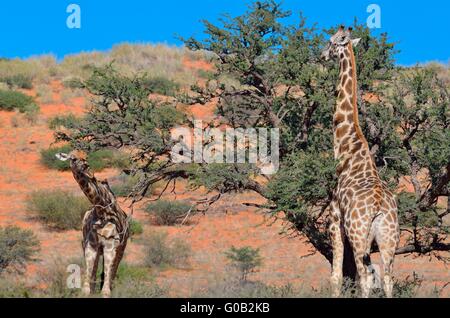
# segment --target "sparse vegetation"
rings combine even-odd
[[[145,264],[150,267],[162,268],[171,267],[181,267],[187,265],[191,253],[191,249],[185,242],[178,239],[170,240],[169,241],[167,233],[154,233],[144,238]]]
[[[230,265],[239,271],[239,279],[242,283],[246,283],[248,280],[248,275],[255,272],[262,264],[262,258],[259,253],[259,249],[255,249],[249,246],[238,248],[233,246],[225,253],[227,258],[230,260]]]
[[[160,225],[174,225],[182,221],[189,211],[193,209],[192,205],[186,202],[180,201],[174,201],[158,200],[147,205],[145,211],[152,216],[155,224]]]
[[[58,153],[69,153],[71,152],[73,148],[69,145],[64,145],[66,146],[54,147],[50,148],[46,150],[42,150],[41,153],[41,163],[45,166],[50,169],[53,169],[61,171],[65,171],[70,169],[70,163],[66,161],[61,161],[59,160],[54,156]]]
[[[40,243],[31,230],[24,230],[14,226],[8,226],[6,227],[0,227],[0,275],[6,271],[17,272],[21,272],[28,263],[35,260],[35,257],[40,248]]]
[[[8,111],[17,110],[22,113],[26,112],[31,105],[35,104],[33,98],[22,93],[14,91],[8,90],[0,90],[0,110],[4,110]]]
[[[147,78],[143,83],[144,86],[152,93],[154,93],[167,96],[175,96],[175,95],[178,91],[180,89],[180,85],[173,81],[167,78],[163,77],[154,77],[152,78]]]
[[[72,114],[67,114],[69,115],[60,115],[56,116],[49,121],[49,128],[53,130],[58,129],[56,128],[62,127],[70,129],[70,128],[75,127],[73,126],[81,120]]]
[[[139,235],[143,233],[143,228],[142,223],[135,219],[132,219],[130,223],[130,237]]]
[[[32,79],[32,78],[26,75],[22,74],[17,74],[9,76],[8,76],[1,78],[0,77],[0,82],[6,83],[7,84],[9,88],[31,89],[33,88]]]
[[[46,191],[41,190],[31,193],[28,199],[28,207],[30,211],[36,215],[39,219],[50,227],[59,230],[79,230],[81,227],[82,220],[85,213],[89,210],[91,205],[85,197],[77,196],[73,195],[72,193],[60,190]]]
[[[53,95],[53,91],[51,87],[49,85],[45,84],[39,84],[38,86],[37,84],[36,91],[38,100],[43,104],[50,104],[54,102]]]

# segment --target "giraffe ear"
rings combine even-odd
[[[356,47],[359,43],[361,39],[362,38],[359,38],[351,40],[353,47]]]

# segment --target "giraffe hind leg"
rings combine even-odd
[[[395,254],[399,239],[398,228],[397,226],[393,228],[385,222],[382,222],[380,228],[377,232],[376,240],[379,248],[381,257],[383,274],[383,287],[385,295],[388,299],[393,297],[393,270]]]

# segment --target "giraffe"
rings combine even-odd
[[[82,153],[75,151],[69,154],[60,153],[55,156],[60,160],[65,161],[70,160],[70,166],[74,177],[83,192],[93,206],[85,215],[83,219],[82,226],[83,239],[82,244],[86,266],[86,275],[82,290],[84,295],[89,296],[95,289],[97,269],[100,255],[103,255],[102,292],[103,297],[107,298],[111,296],[111,286],[124,253],[129,235],[128,220],[127,214],[120,208],[113,193],[110,188],[107,180],[98,181],[91,171]]]
[[[334,154],[337,164],[338,183],[334,193],[331,205],[329,232],[333,250],[332,272],[330,281],[333,297],[340,297],[343,275],[342,269],[345,237],[349,240],[353,250],[362,297],[367,298],[373,285],[374,274],[371,264],[370,255],[372,243],[376,241],[380,251],[382,265],[383,287],[386,297],[392,298],[393,288],[392,274],[395,253],[399,240],[399,229],[396,199],[380,178],[367,141],[360,128],[357,104],[357,85],[355,57],[353,47],[359,43],[360,39],[351,39],[352,28],[345,29],[342,25],[332,37],[322,53],[322,58],[326,60],[333,58],[339,59],[340,70],[337,101],[333,118]]]

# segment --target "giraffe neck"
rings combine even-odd
[[[340,74],[337,103],[333,120],[334,142],[335,159],[339,162],[338,171],[339,175],[346,169],[351,167],[363,170],[372,170],[377,175],[376,168],[366,139],[362,132],[359,123],[357,100],[357,83],[355,58],[351,41],[343,50],[340,54]],[[355,165],[355,161],[364,162],[364,165]]]
[[[72,165],[72,169],[73,175],[76,181],[79,185],[81,189],[92,205],[97,206],[105,206],[109,203],[103,201],[101,194],[100,196],[99,190],[95,182],[91,181],[92,176],[86,174],[90,172],[83,172],[78,170],[75,165]]]

